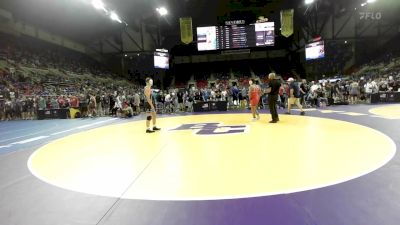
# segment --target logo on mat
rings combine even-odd
[[[246,130],[247,125],[226,126],[221,125],[221,123],[199,123],[197,124],[184,124],[180,126],[177,128],[170,130],[173,131],[196,130],[197,130],[196,135],[214,135],[231,134],[244,133]]]

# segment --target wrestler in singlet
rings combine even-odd
[[[259,105],[260,95],[260,91],[261,91],[259,86],[254,84],[250,86],[250,105],[253,106],[257,107]]]
[[[250,80],[249,83],[249,97],[251,110],[253,118],[253,121],[259,120],[260,118],[259,114],[257,109],[259,104],[261,90],[259,86],[255,84],[253,80]]]
[[[148,115],[146,121],[146,133],[153,133],[160,130],[161,129],[156,126],[156,117],[155,102],[153,98],[152,88],[151,90],[151,88],[153,84],[153,80],[150,78],[146,78],[146,87],[144,88],[145,102],[145,109]],[[150,129],[150,121],[154,122],[153,123],[153,129]]]

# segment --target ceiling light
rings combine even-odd
[[[315,0],[305,0],[305,4],[312,4],[314,1]]]
[[[107,12],[107,8],[106,10],[104,3],[100,0],[92,0],[91,2],[94,8],[99,10],[103,10],[103,11]]]
[[[166,8],[162,7],[156,9],[160,15],[160,16],[164,16],[168,14],[168,10]]]
[[[118,21],[116,22],[122,23],[121,19],[120,18],[115,12],[111,12],[110,17],[113,21]]]

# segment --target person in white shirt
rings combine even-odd
[[[178,105],[178,101],[177,96],[175,90],[173,90],[171,94],[171,104],[172,112],[176,112],[178,110],[176,110]]]
[[[118,112],[122,107],[122,97],[119,95],[117,95],[115,101],[114,109],[116,109],[117,114]]]
[[[172,97],[170,93],[166,93],[168,94],[165,96],[165,108],[168,113],[172,112],[171,111],[171,107],[172,109],[171,105]]]
[[[138,93],[136,92],[134,96],[134,103],[136,114],[139,115],[140,113],[140,97]]]
[[[222,101],[227,101],[227,92],[225,88],[221,93],[222,97]]]
[[[165,102],[171,102],[171,95],[169,92],[165,97]]]
[[[372,81],[370,79],[364,86],[366,94],[369,96],[371,93],[372,95],[372,89],[373,89],[372,85]]]
[[[371,95],[375,93],[377,93],[378,89],[376,82],[374,80],[370,79],[364,86],[366,95],[366,98],[370,100],[371,99]]]
[[[317,90],[319,90],[317,89],[322,87],[318,84],[320,83],[315,83],[313,80],[312,83],[310,84],[312,84],[310,88],[310,90],[312,93],[316,91]]]
[[[317,82],[312,81],[311,84],[310,91],[310,95],[313,100],[314,101],[317,106],[318,104],[318,100],[317,102],[318,97],[317,92],[318,89],[321,89],[321,87],[319,83]]]
[[[216,93],[213,88],[211,91],[211,98],[210,96],[211,101],[215,101],[216,99]]]

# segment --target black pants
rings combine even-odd
[[[281,99],[280,103],[280,107],[285,108],[286,106],[285,102],[286,104],[286,97],[283,95],[277,97],[280,97],[280,101]]]
[[[278,121],[279,119],[276,106],[277,104],[278,99],[278,95],[269,95],[268,98],[268,103],[271,115],[272,115],[272,120],[274,121]]]
[[[303,107],[305,103],[305,101],[306,95],[301,94],[300,103]]]

